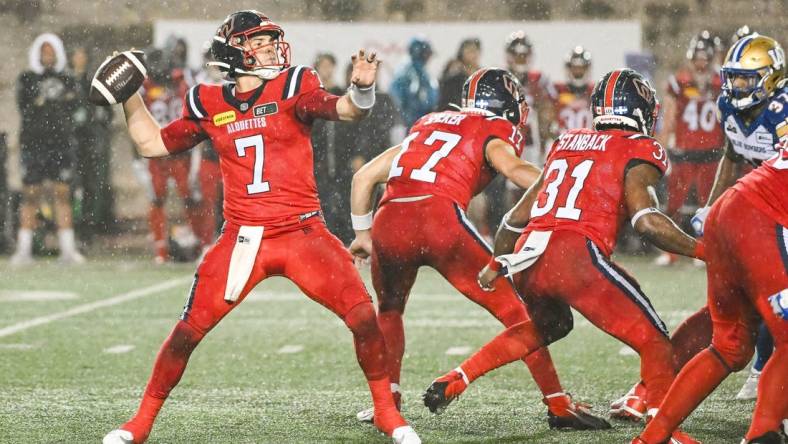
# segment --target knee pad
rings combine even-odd
[[[561,339],[568,335],[573,329],[573,317],[570,307],[566,304],[560,301],[539,301],[541,302],[529,305],[533,322],[537,327],[542,335],[546,346]]]
[[[376,314],[371,302],[369,303],[362,303],[355,306],[344,316],[343,320],[348,328],[357,336],[367,336],[374,333],[378,328]]]
[[[749,329],[741,324],[730,323],[726,328],[721,328],[718,322],[715,326],[714,336],[711,341],[711,347],[716,354],[725,365],[732,372],[736,372],[745,368],[755,352],[755,338],[756,332]]]

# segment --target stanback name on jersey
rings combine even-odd
[[[472,197],[486,186],[496,173],[487,163],[484,149],[491,139],[500,139],[510,144],[518,157],[522,151],[522,134],[508,121],[484,110],[464,110],[430,113],[418,120],[402,143],[401,150],[392,163],[382,203],[395,198],[435,195],[447,197],[466,209]]]
[[[776,152],[774,147],[780,138],[788,135],[788,87],[784,87],[775,93],[761,113],[747,125],[740,116],[741,111],[733,107],[725,97],[721,96],[718,101],[720,116],[725,133],[735,153],[741,156],[750,163],[756,165],[774,156]]]
[[[620,225],[628,215],[624,197],[624,182],[626,173],[630,167],[643,163],[650,164],[664,174],[668,167],[667,153],[657,141],[643,134],[620,130],[597,131],[588,129],[575,129],[562,134],[554,143],[549,153],[543,174],[542,186],[531,210],[531,219],[525,231],[550,231],[563,230],[577,232],[590,239],[608,255],[612,254]]]

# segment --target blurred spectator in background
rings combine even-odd
[[[185,214],[192,232],[185,235],[181,227],[172,236],[178,247],[178,259],[188,260],[196,257],[183,256],[184,252],[199,243],[203,249],[212,243],[212,236],[207,236],[207,231],[202,225],[200,202],[194,195],[189,183],[189,177],[196,177],[191,172],[193,165],[191,152],[159,158],[141,160],[147,163],[147,177],[140,178],[148,188],[151,199],[149,217],[150,229],[153,236],[155,253],[154,260],[158,265],[170,260],[170,236],[168,236],[166,210],[165,206],[168,194],[168,183],[171,178],[174,182],[178,193],[183,200]],[[189,87],[183,76],[184,69],[174,68],[166,53],[158,49],[153,49],[146,52],[148,64],[148,77],[143,85],[142,96],[149,111],[159,124],[163,126],[182,115],[183,98]]]
[[[174,35],[172,35],[167,38],[164,49],[170,69],[188,69],[188,45],[185,39]]]
[[[344,242],[350,241],[346,237],[349,208],[346,204],[344,197],[350,191],[342,189],[344,174],[343,168],[348,168],[347,163],[350,147],[338,144],[337,135],[339,127],[350,123],[322,120],[316,120],[312,126],[312,139],[314,162],[314,171],[324,218],[330,231]],[[335,83],[336,65],[336,59],[331,53],[319,53],[315,59],[313,65],[325,89],[329,92],[336,95],[341,95],[345,92]]]
[[[717,98],[721,90],[719,67],[715,65],[715,44],[709,32],[703,31],[691,39],[686,56],[688,61],[674,74],[669,77],[662,103],[663,115],[663,124],[656,138],[668,149],[671,166],[667,179],[667,192],[668,196],[666,214],[680,224],[685,224],[695,211],[707,202],[715,177],[724,141],[722,128],[717,118]],[[656,260],[657,265],[668,265],[676,261],[679,257],[663,252]]]
[[[198,203],[198,216],[200,221],[198,229],[202,231],[196,234],[204,247],[211,245],[217,236],[217,229],[223,221],[222,212],[223,197],[222,178],[218,156],[210,140],[204,140],[196,148],[191,150],[191,164],[189,172],[189,184],[193,200]],[[202,48],[202,62],[200,68],[193,71],[193,84],[223,84],[224,74],[214,66],[208,66],[207,63],[213,60],[210,51],[211,42],[207,40]]]
[[[444,68],[439,84],[439,95],[438,110],[448,110],[451,103],[460,106],[461,91],[465,81],[471,74],[480,68],[481,44],[479,38],[469,38],[462,41],[459,47],[456,58],[449,61]]]
[[[398,71],[390,87],[390,93],[398,107],[404,124],[407,129],[420,117],[435,110],[438,103],[438,90],[436,80],[429,75],[426,66],[432,55],[432,48],[430,42],[423,37],[415,37],[409,42],[408,49],[410,61]]]
[[[77,47],[71,54],[71,74],[75,80],[78,93],[73,115],[74,131],[74,143],[78,161],[75,165],[75,184],[81,191],[80,214],[75,215],[77,229],[83,241],[90,240],[96,233],[107,233],[113,225],[113,196],[110,177],[111,146],[111,126],[113,115],[112,107],[96,107],[87,100],[93,73],[88,71],[89,59],[86,47]]]
[[[525,159],[537,165],[543,165],[545,146],[553,135],[549,131],[550,125],[555,119],[553,104],[556,93],[548,77],[540,71],[532,67],[533,51],[533,46],[531,42],[523,31],[515,31],[507,39],[505,47],[507,67],[519,80],[524,89],[524,94],[531,111],[529,115],[524,153]]]
[[[554,89],[556,94],[554,107],[556,111],[556,119],[552,124],[551,133],[557,135],[566,130],[578,128],[591,128],[592,122],[592,115],[590,107],[590,97],[593,91],[594,83],[590,78],[591,70],[591,54],[581,46],[576,46],[565,59],[566,77],[565,82],[555,82]]]
[[[20,228],[18,232],[17,249],[10,262],[15,266],[33,262],[32,252],[33,232],[36,224],[37,214],[43,198],[51,193],[54,198],[54,210],[60,250],[60,261],[67,263],[83,263],[85,258],[77,251],[73,226],[70,183],[72,179],[75,160],[72,146],[73,124],[71,117],[77,100],[77,87],[73,78],[64,72],[67,62],[62,40],[54,34],[47,33],[37,36],[29,50],[29,70],[21,73],[18,79],[16,99],[21,116],[20,143],[23,172],[23,195],[20,210]]]

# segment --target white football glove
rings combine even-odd
[[[694,215],[691,220],[691,224],[694,230],[698,236],[703,236],[705,220],[709,212],[710,208],[709,206],[704,206],[706,207],[699,208]]]
[[[788,289],[785,289],[774,295],[769,297],[769,301],[774,312],[778,317],[784,320],[788,320]]]

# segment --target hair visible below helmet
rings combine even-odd
[[[462,107],[486,110],[506,119],[517,127],[524,127],[526,122],[529,109],[521,92],[521,86],[516,77],[506,70],[498,68],[482,68],[473,73],[464,84],[462,92]]]
[[[284,41],[284,32],[282,28],[260,12],[253,10],[243,10],[229,15],[218,28],[212,40],[211,53],[215,61],[210,63],[224,71],[232,78],[239,74],[257,76],[264,79],[273,79],[282,71],[290,67],[290,45]],[[269,34],[274,39],[271,43],[260,48],[249,49],[244,46],[249,39],[261,34]],[[257,53],[269,46],[273,48],[276,58],[275,63],[265,64],[259,62]]]
[[[786,76],[785,54],[781,46],[774,39],[754,33],[743,37],[732,46],[728,52],[721,70],[723,79],[722,94],[736,109],[747,109],[765,101],[784,83]]]
[[[695,58],[698,53],[706,54],[707,60],[711,61],[714,57],[717,45],[709,30],[704,30],[694,36],[690,41],[686,54],[687,59],[692,60]]]
[[[625,129],[640,132],[647,135],[652,135],[656,121],[659,107],[656,92],[647,79],[639,73],[631,69],[618,69],[605,74],[596,84],[591,97],[591,107],[594,128],[598,130],[611,129]]]

